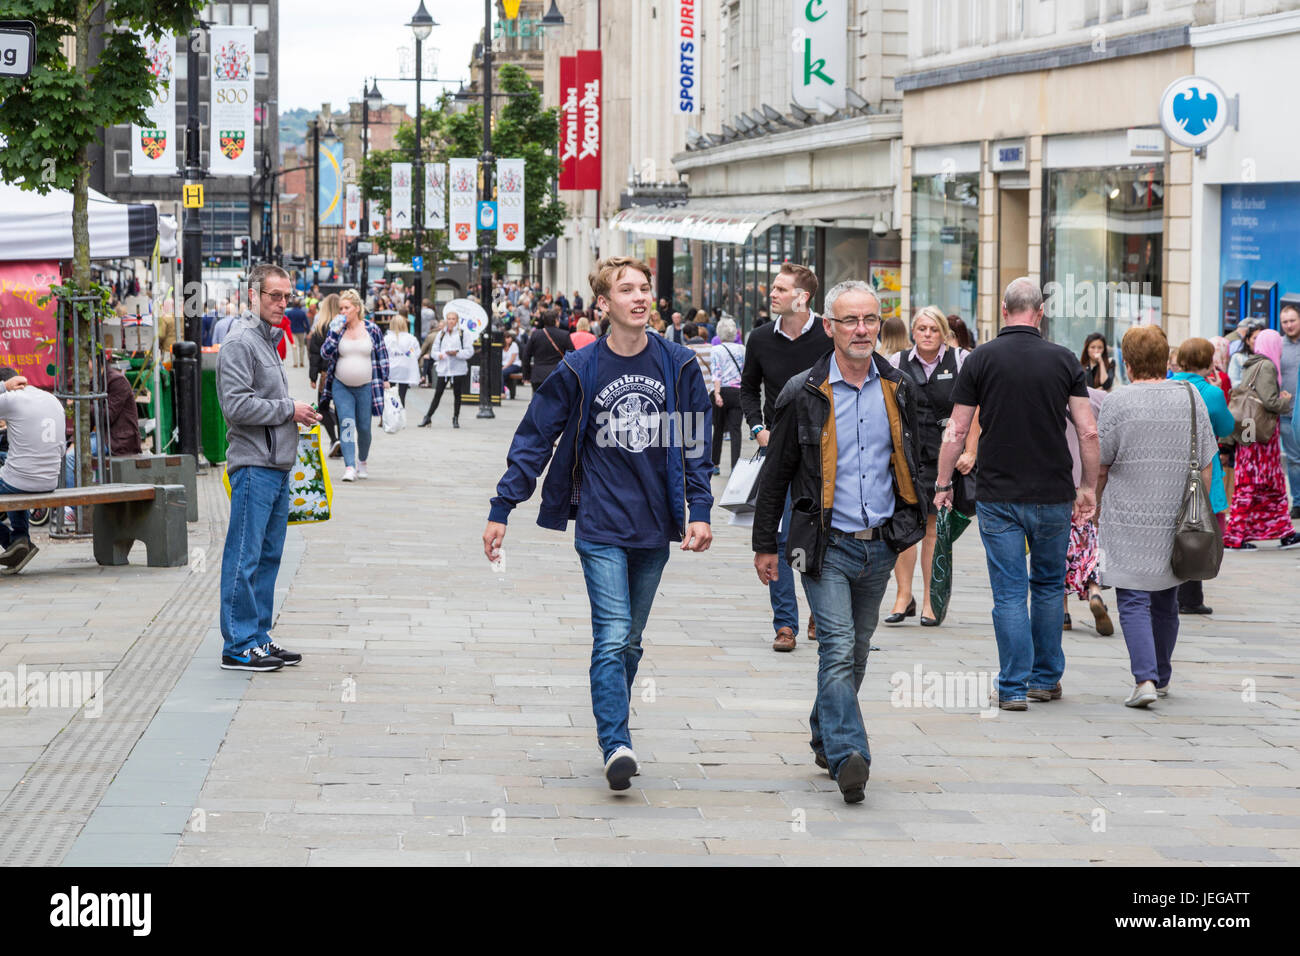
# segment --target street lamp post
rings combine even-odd
[[[363,112],[362,169],[363,176],[368,153],[369,137],[369,113],[372,109],[378,111],[382,106],[382,96],[378,90],[376,81],[368,90],[364,82],[362,102]],[[363,253],[358,250],[358,283],[363,301],[366,297],[368,288],[368,253]],[[364,195],[364,184],[361,184],[360,233],[360,241],[369,239],[369,228],[368,205]]]
[[[413,165],[412,184],[416,202],[413,216],[414,266],[418,261],[419,267],[413,270],[413,301],[409,310],[417,339],[422,336],[421,322],[423,295],[423,262],[422,235],[424,200],[423,193],[424,178],[422,161],[421,119],[422,43],[430,34],[433,27],[437,25],[426,9],[422,0],[419,7],[409,24],[415,39],[416,100],[415,107],[415,157]]]
[[[493,377],[493,299],[491,263],[492,245],[480,230],[479,258],[480,262],[480,299],[487,317],[482,339],[478,419],[491,419],[495,417],[492,407]],[[483,148],[480,160],[482,170],[483,200],[490,203],[493,193],[493,162],[491,140],[492,100],[492,0],[484,0],[485,20],[483,50]]]

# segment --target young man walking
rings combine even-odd
[[[835,347],[806,373],[795,375],[780,393],[759,489],[753,533],[756,571],[765,584],[778,578],[778,527],[789,498],[796,502],[789,519],[787,551],[794,569],[802,571],[804,589],[818,625],[817,697],[809,721],[816,764],[830,771],[848,804],[863,801],[871,757],[857,694],[863,681],[871,639],[898,554],[925,537],[927,507],[918,476],[920,445],[911,379],[874,351],[881,324],[879,300],[868,283],[849,279],[827,292],[824,327]]]
[[[808,369],[832,351],[832,339],[809,306],[818,289],[818,280],[810,268],[792,263],[784,263],[773,281],[769,298],[774,321],[755,328],[747,340],[740,392],[740,404],[751,435],[764,449],[768,445],[777,396],[792,376]],[[795,649],[799,623],[799,612],[792,571],[785,557],[783,530],[778,538],[778,576],[769,586],[769,597],[773,613],[774,651],[789,652]],[[789,527],[789,501],[782,527]],[[809,619],[809,637],[814,640],[813,621]]]
[[[234,321],[218,355],[217,390],[229,441],[227,467],[231,488],[230,517],[223,555],[220,585],[220,626],[223,642],[222,669],[266,671],[301,662],[301,655],[279,646],[270,638],[275,584],[286,535],[289,506],[289,473],[297,458],[298,424],[311,425],[322,418],[311,406],[290,398],[285,370],[276,348],[284,334],[280,326],[292,288],[288,273],[275,265],[258,265],[249,274],[248,309]]]
[[[650,267],[631,257],[615,257],[599,263],[590,278],[595,302],[611,316],[611,332],[587,348],[566,353],[536,393],[514,437],[483,536],[484,552],[491,562],[499,558],[510,511],[532,495],[538,478],[554,453],[543,487],[538,525],[562,532],[576,518],[575,541],[591,603],[593,635],[590,677],[593,712],[607,780],[611,790],[626,790],[639,768],[629,732],[629,700],[642,654],[641,639],[672,541],[681,541],[681,550],[704,552],[712,542],[709,444],[712,407],[693,351],[645,332],[654,297]]]
[[[1062,599],[1072,515],[1081,523],[1094,513],[1101,452],[1082,365],[1072,352],[1042,338],[1043,296],[1037,284],[1025,276],[1008,284],[1002,306],[1003,327],[993,341],[981,345],[966,360],[952,394],[954,408],[941,446],[933,502],[935,510],[952,506],[952,471],[963,447],[976,407],[980,411],[979,472],[977,512],[994,602],[992,615],[999,655],[998,702],[1001,710],[1027,711],[1029,701],[1059,700],[1065,661],[1062,646],[1064,611]],[[1065,428],[1067,408],[1077,434],[1082,475],[1076,492]]]

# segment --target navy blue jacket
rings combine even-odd
[[[538,525],[562,532],[577,514],[582,482],[582,445],[587,429],[597,377],[598,346],[568,352],[535,394],[510,446],[507,471],[497,486],[497,496],[491,500],[489,521],[507,523],[510,510],[531,497],[538,478],[555,452],[543,485]],[[666,423],[661,433],[677,436],[665,449],[668,504],[682,538],[688,522],[709,522],[712,503],[710,462],[712,407],[694,351],[648,334],[649,348],[658,349],[658,365],[666,387],[665,406],[669,424],[694,412],[691,421],[702,425],[684,430]],[[637,489],[598,489],[597,508],[603,494],[637,493]]]

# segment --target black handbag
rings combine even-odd
[[[1216,577],[1221,565],[1224,549],[1223,540],[1214,515],[1207,491],[1202,480],[1197,457],[1197,415],[1195,391],[1189,383],[1183,382],[1188,392],[1192,416],[1189,473],[1176,525],[1171,562],[1174,575],[1185,581],[1204,581]]]

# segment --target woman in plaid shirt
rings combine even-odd
[[[332,399],[338,417],[343,454],[346,468],[342,480],[349,481],[368,477],[367,462],[371,441],[371,417],[382,417],[384,389],[391,387],[389,359],[383,336],[377,325],[365,318],[361,299],[357,291],[349,289],[339,294],[341,313],[331,324],[320,353],[325,366],[325,379],[319,395],[322,404]]]

